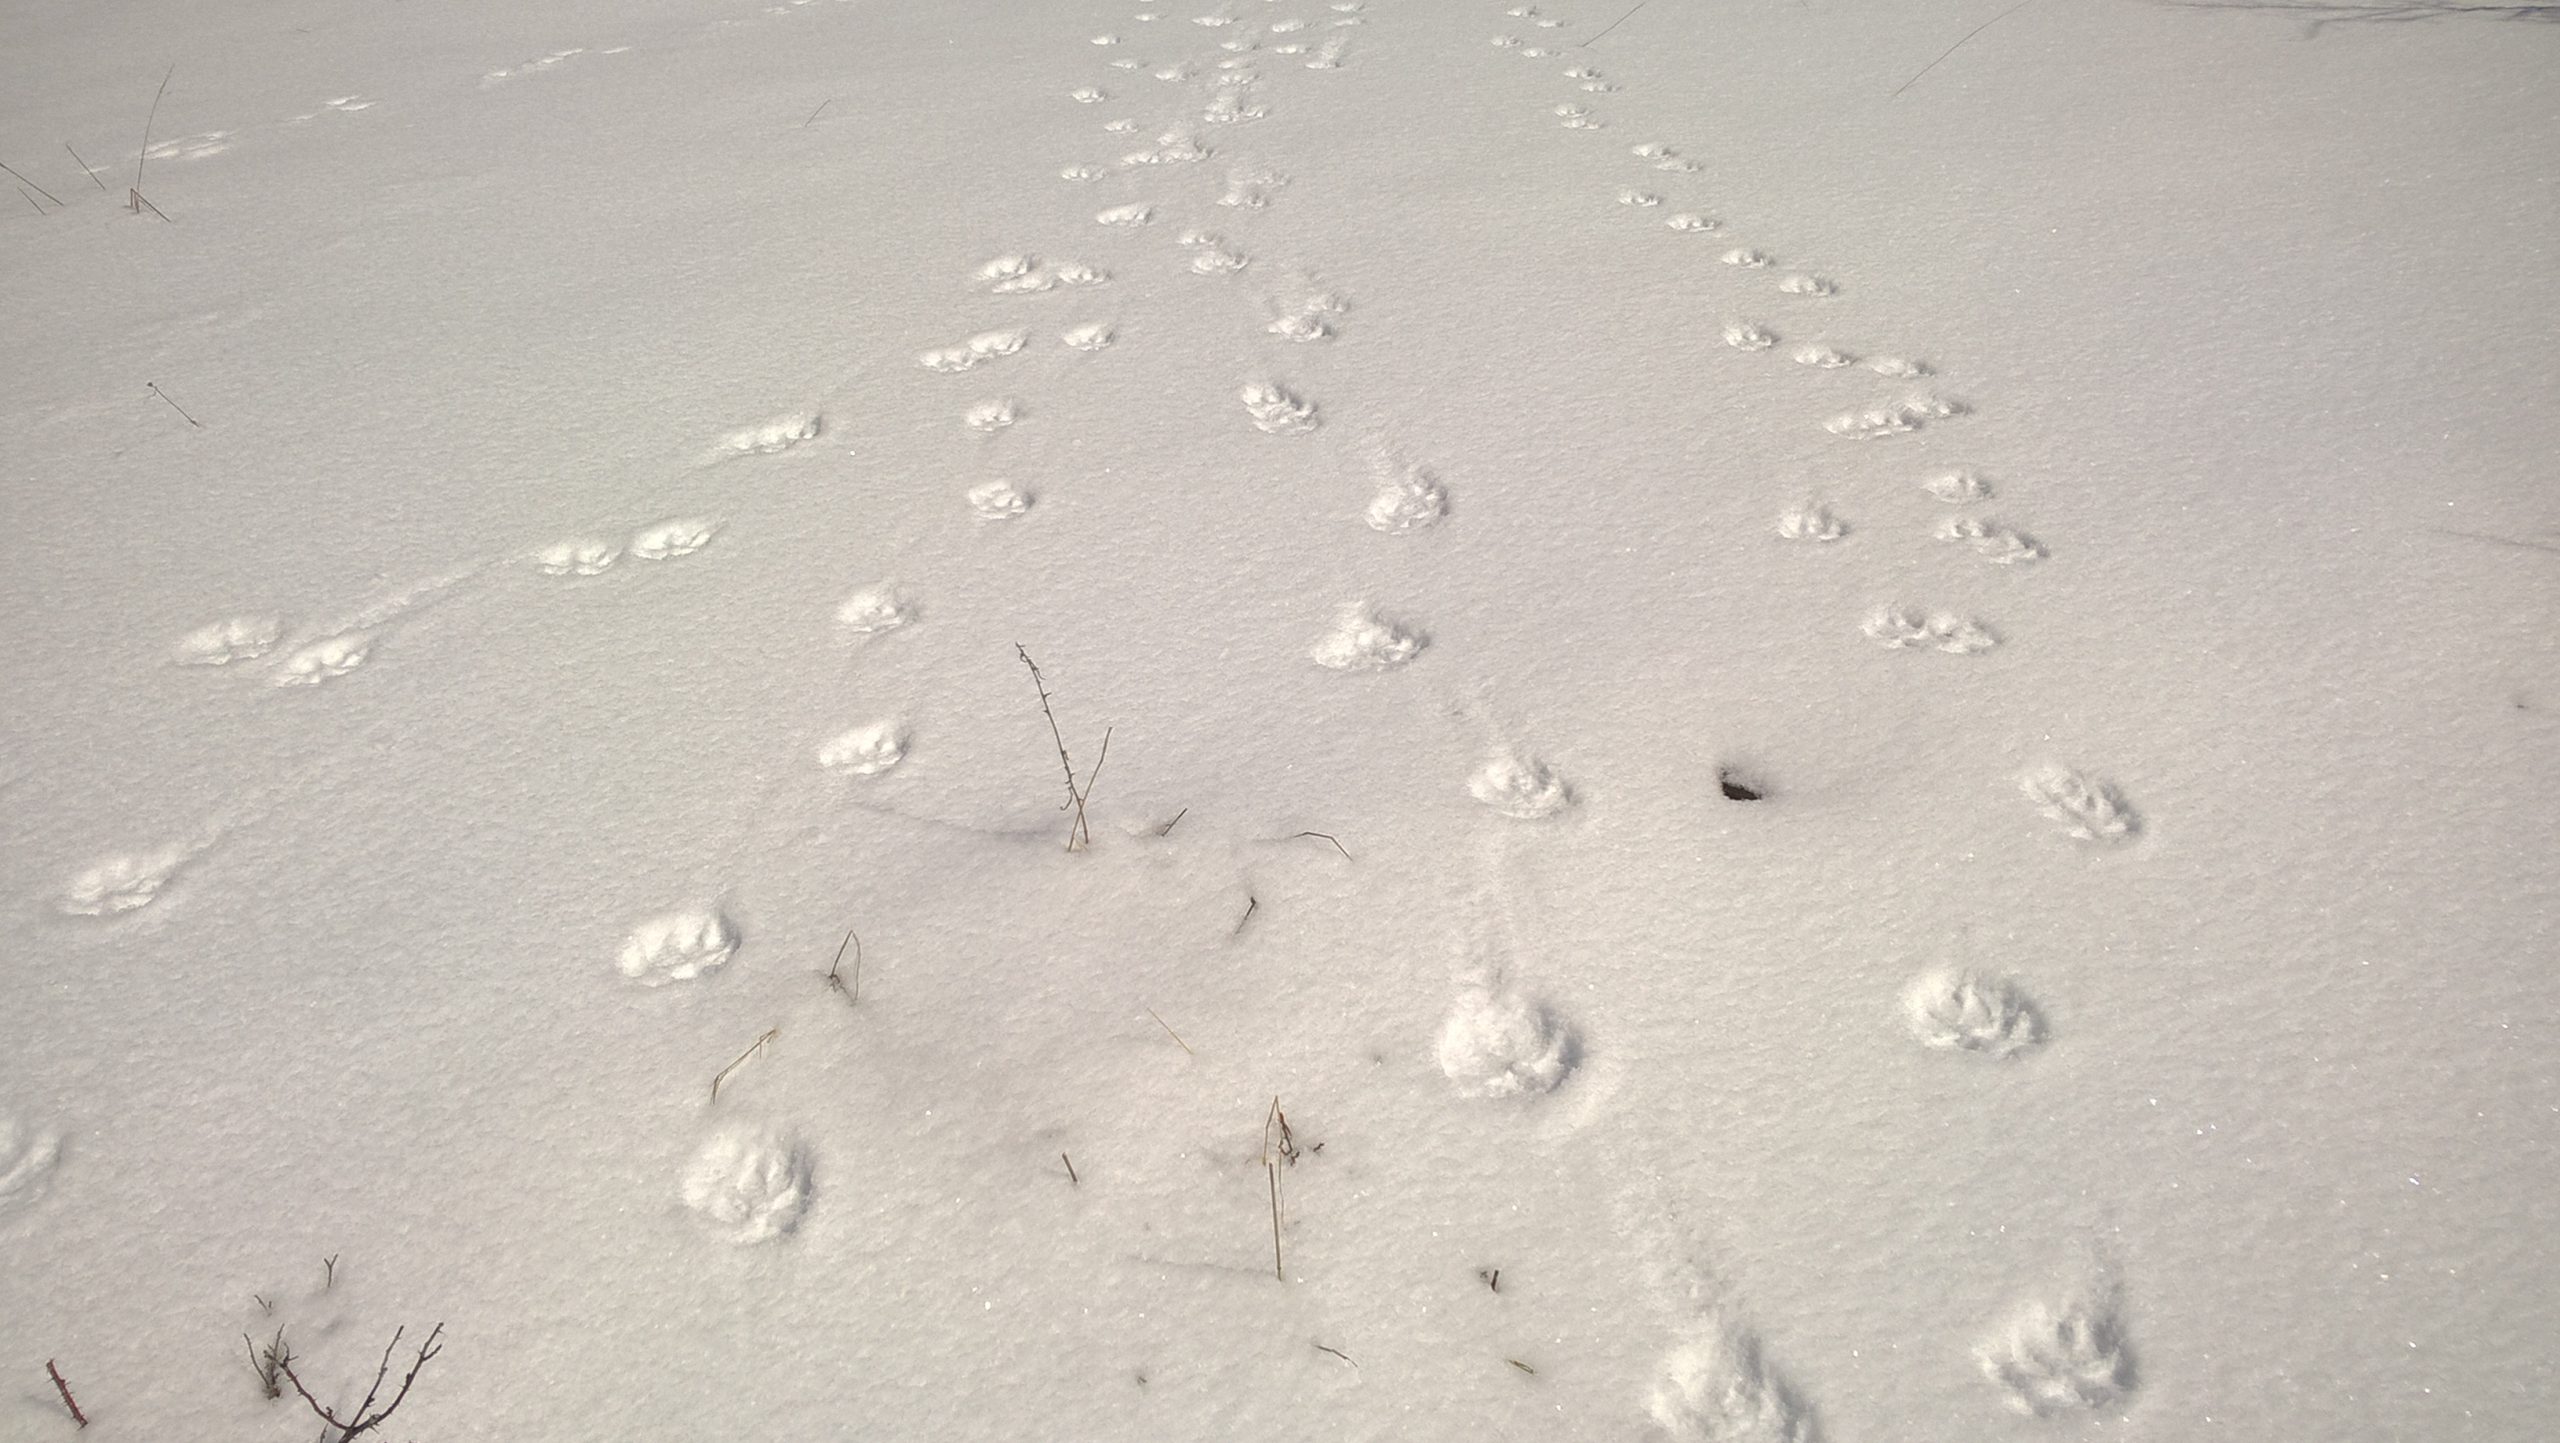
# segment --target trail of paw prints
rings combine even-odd
[[[1036,256],[1016,253],[999,256],[980,266],[975,277],[979,286],[991,294],[1012,295],[1043,293],[1060,287],[1085,288],[1107,285],[1111,278],[1109,273],[1097,267],[1078,262],[1046,263]]]
[[[1816,543],[1836,542],[1849,534],[1849,526],[1825,505],[1808,501],[1782,513],[1776,525],[1777,534],[1784,539]]]
[[[180,659],[194,665],[228,665],[283,647],[282,655],[268,668],[267,680],[276,687],[315,687],[346,676],[367,665],[377,647],[401,621],[486,571],[485,564],[475,562],[420,582],[384,598],[346,618],[311,629],[298,640],[287,640],[278,621],[270,634],[270,618],[235,618],[201,628],[179,642]]]
[[[541,574],[562,579],[598,576],[626,559],[645,562],[671,560],[694,554],[706,548],[722,529],[720,521],[705,517],[674,517],[647,524],[627,536],[578,536],[547,544],[533,552],[528,561]]]

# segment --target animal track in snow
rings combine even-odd
[[[1750,352],[1765,351],[1774,346],[1778,339],[1773,333],[1758,325],[1749,323],[1730,323],[1723,328],[1722,335],[1725,344],[1735,349]]]
[[[1592,115],[1589,107],[1574,103],[1565,103],[1554,107],[1553,111],[1564,128],[1590,130],[1605,128],[1605,123]]]
[[[60,1138],[53,1130],[37,1128],[10,1115],[0,1114],[0,1219],[32,1207],[45,1193],[60,1156]]]
[[[369,628],[343,632],[306,644],[285,657],[270,679],[278,687],[316,685],[350,674],[366,663],[378,634]]]
[[[1202,121],[1213,124],[1239,124],[1263,118],[1267,113],[1266,108],[1245,104],[1242,91],[1230,88],[1219,91],[1202,113]]]
[[[1030,496],[1006,481],[998,480],[981,484],[965,493],[967,502],[978,517],[989,520],[1006,519],[1023,515],[1031,504]]]
[[[1119,118],[1104,123],[1103,129],[1108,133],[1118,134],[1135,133],[1139,124],[1133,119]]]
[[[1482,804],[1505,816],[1521,820],[1535,820],[1554,816],[1567,808],[1572,800],[1569,787],[1541,760],[1507,748],[1490,757],[1470,778],[1469,792]]]
[[[779,453],[816,438],[822,431],[823,418],[815,411],[797,411],[783,414],[758,424],[733,430],[723,435],[716,446],[720,453],[730,457]]]
[[[1022,411],[1017,403],[1009,399],[992,399],[972,405],[963,415],[963,423],[970,429],[989,434],[1009,428],[1021,419]]]
[[[2130,1392],[2132,1379],[2119,1324],[2109,1300],[2099,1295],[2051,1301],[2033,1298],[2022,1301],[1975,1347],[1974,1355],[1981,1372],[1998,1388],[2010,1409],[2026,1416],[2047,1417],[2106,1407]]]
[[[1566,1078],[1573,1064],[1574,1039],[1570,1030],[1545,1007],[1507,988],[1463,986],[1441,1024],[1434,1053],[1443,1072],[1463,1095],[1484,1098],[1535,1096],[1553,1091]]]
[[[1114,326],[1104,322],[1092,322],[1078,325],[1061,333],[1061,341],[1070,348],[1088,352],[1101,350],[1112,344],[1116,337]]]
[[[1885,356],[1871,359],[1866,363],[1869,370],[1881,375],[1898,379],[1916,379],[1932,375],[1931,367],[1922,362],[1901,357]]]
[[[960,345],[939,348],[921,353],[918,362],[928,369],[948,373],[965,372],[984,362],[1018,352],[1026,344],[1027,332],[1017,329],[984,332],[973,336]]]
[[[1766,268],[1774,262],[1765,252],[1749,248],[1736,248],[1723,253],[1718,259],[1727,265],[1751,269]]]
[[[839,605],[836,614],[839,624],[858,634],[870,635],[893,630],[908,624],[915,619],[915,607],[889,582],[885,581],[856,591]]]
[[[1788,539],[1826,543],[1839,539],[1847,533],[1847,526],[1826,507],[1816,503],[1808,502],[1782,514],[1777,525],[1778,534]]]
[[[1102,178],[1107,172],[1102,167],[1086,164],[1072,164],[1061,169],[1060,174],[1062,179],[1078,182],[1090,182]]]
[[[544,548],[533,556],[533,565],[546,575],[561,577],[597,575],[610,568],[622,555],[619,543],[592,539],[577,539],[558,542]]]
[[[225,152],[230,148],[234,135],[231,131],[217,130],[155,143],[144,154],[152,160],[177,161],[203,159]]]
[[[650,988],[687,980],[718,970],[730,960],[740,940],[734,926],[719,911],[705,908],[671,912],[644,921],[629,933],[616,959],[621,975]]]
[[[1195,249],[1189,265],[1194,273],[1205,275],[1232,274],[1246,269],[1250,263],[1249,258],[1222,245],[1210,245]]]
[[[1912,610],[1887,606],[1870,613],[1861,626],[1865,634],[1885,647],[1899,649],[1927,646],[1952,654],[1966,655],[1988,651],[1998,646],[1998,638],[1978,622],[1947,613],[1924,615]]]
[[[1664,1358],[1648,1401],[1653,1420],[1683,1443],[1812,1443],[1813,1427],[1801,1404],[1764,1363],[1755,1339],[1729,1323],[1711,1318],[1699,1324],[1688,1339]]]
[[[1269,204],[1270,192],[1287,184],[1286,178],[1270,171],[1255,169],[1239,169],[1230,172],[1227,188],[1215,201],[1219,206],[1236,209],[1260,210]]]
[[[1669,228],[1679,232],[1698,233],[1710,232],[1718,228],[1718,223],[1712,219],[1694,212],[1679,212],[1667,218],[1664,224]]]
[[[1108,93],[1096,87],[1087,86],[1076,88],[1069,93],[1069,98],[1079,103],[1088,104],[1100,103],[1110,99]]]
[[[1072,287],[1093,287],[1105,284],[1111,279],[1108,272],[1089,265],[1077,263],[1063,263],[1056,267],[1054,274],[1058,283]]]
[[[663,520],[641,528],[631,539],[628,550],[634,559],[649,561],[671,560],[691,555],[705,548],[716,536],[722,525],[718,521],[699,517],[677,517]]]
[[[1823,421],[1823,428],[1835,435],[1856,439],[1873,439],[1916,431],[1928,423],[1962,414],[1964,409],[1960,404],[1932,396],[1919,396],[1862,411],[1841,413]]]
[[[1642,209],[1658,207],[1662,200],[1658,194],[1629,188],[1620,190],[1617,195],[1618,202],[1623,206]]]
[[[1381,671],[1403,666],[1425,648],[1426,638],[1379,616],[1371,606],[1353,602],[1342,607],[1334,627],[1312,647],[1310,655],[1317,664],[1336,671]]]
[[[1256,428],[1264,433],[1276,435],[1301,434],[1316,429],[1320,424],[1314,404],[1302,399],[1276,383],[1255,383],[1242,388],[1238,395]]]
[[[1296,342],[1305,343],[1325,341],[1331,338],[1334,333],[1329,323],[1318,315],[1306,313],[1289,313],[1274,319],[1265,328],[1268,333]]]
[[[2039,1014],[2031,1002],[2009,981],[1958,969],[1936,969],[1919,974],[1908,983],[1902,997],[1906,1023],[1915,1038],[1930,1048],[1969,1051],[2003,1059],[2020,1055],[2041,1043],[2043,1030]]]
[[[1834,295],[1837,290],[1836,284],[1826,278],[1800,273],[1787,275],[1779,282],[1778,287],[1782,292],[1791,295],[1816,298]]]
[[[263,656],[277,644],[284,630],[281,618],[270,615],[245,615],[212,622],[182,636],[173,649],[173,660],[179,665],[222,666]]]
[[[2036,561],[2045,554],[2041,547],[2025,536],[2006,528],[1970,517],[1952,517],[1941,522],[1935,534],[1942,540],[1965,544],[1985,560],[1998,564],[2010,565]]]
[[[1446,489],[1425,468],[1413,467],[1385,478],[1364,512],[1369,527],[1386,534],[1400,534],[1428,528],[1438,523],[1447,513]]]
[[[67,916],[108,917],[148,906],[181,869],[203,850],[203,846],[172,846],[150,850],[106,855],[70,879],[55,898],[55,910]]]
[[[1132,203],[1106,209],[1096,214],[1095,219],[1098,224],[1121,227],[1136,227],[1150,224],[1153,219],[1153,207],[1142,203]]]
[[[2131,839],[2141,825],[2138,817],[2112,784],[2059,763],[2045,763],[2022,773],[2018,780],[2022,792],[2036,808],[2076,840],[2102,844],[2119,844]]]
[[[829,770],[859,776],[877,775],[895,766],[904,758],[907,740],[904,728],[894,721],[883,721],[847,730],[824,743],[817,752],[818,763]]]
[[[1822,369],[1839,369],[1854,365],[1856,358],[1831,346],[1820,344],[1808,344],[1795,348],[1791,358],[1800,364]]]
[[[811,1190],[811,1161],[804,1147],[781,1133],[755,1126],[737,1125],[722,1129],[702,1146],[685,1170],[680,1190],[684,1205],[732,1242],[744,1245],[771,1241],[793,1232],[807,1209]]]
[[[1936,500],[1950,504],[1965,504],[1990,498],[1992,492],[1988,483],[1970,468],[1958,468],[1930,476],[1921,482],[1922,489]]]

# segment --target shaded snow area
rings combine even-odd
[[[0,601],[10,622],[0,755],[0,1440],[25,1441],[83,1439],[314,1439],[314,1402],[381,1439],[1968,1443],[2063,1439],[2527,1440],[2560,1416],[2560,980],[2555,980],[2560,571],[2560,28],[2550,7],[2227,0],[1076,0],[260,0],[199,4],[23,5],[0,22]]]

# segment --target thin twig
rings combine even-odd
[[[1586,41],[1581,42],[1577,48],[1585,48],[1612,31],[1643,8],[1647,0],[1639,0],[1638,4],[1625,14]]]
[[[141,152],[138,154],[136,174],[132,190],[136,201],[140,199],[139,189],[143,175],[143,170],[150,146],[150,137],[156,118],[156,114],[167,87],[174,75],[173,63],[155,95],[155,99],[147,117]]]
[[[167,223],[173,223],[164,212],[135,189],[130,193],[129,207],[136,214],[146,208]]]
[[[1535,1376],[1537,1370],[1531,1366],[1517,1359],[1507,1358],[1504,1360],[1511,1366],[1524,1374]]]
[[[1317,1342],[1312,1345],[1319,1351],[1332,1355],[1357,1368],[1356,1362],[1346,1353],[1341,1350]]]
[[[720,1089],[727,1076],[769,1044],[780,1032],[778,1024],[764,1032],[735,1060],[716,1074],[711,1087],[711,1100],[716,1103]]]
[[[1889,98],[1896,98],[1956,51],[1984,30],[2031,4],[2035,0],[2018,0],[2015,4],[1974,28],[1898,87]]]
[[[1277,1164],[1266,1159],[1266,1172],[1269,1183],[1275,1271],[1275,1278],[1285,1283],[1286,1279],[1282,1261],[1280,1217],[1277,1182]]]
[[[828,985],[841,995],[847,995],[849,1005],[858,1005],[858,1001],[862,964],[862,952],[857,933],[849,930],[826,976]],[[856,967],[851,992],[847,992],[846,985],[838,973],[847,945],[854,949]]]
[[[374,1383],[353,1413],[352,1421],[342,1421],[319,1402],[300,1381],[289,1360],[280,1364],[284,1375],[307,1404],[330,1426],[340,1430],[339,1443],[344,1443],[378,1426],[390,1416],[405,1398],[425,1364],[440,1353],[439,1339],[444,1325],[439,1323],[419,1350],[416,1360],[405,1376],[395,1396],[377,1412],[372,1409],[387,1376],[391,1358],[405,1332],[405,1327],[395,1330],[394,1337],[386,1349]]]
[[[1292,839],[1310,837],[1320,838],[1333,844],[1347,861],[1353,860],[1347,850],[1338,839],[1330,834],[1313,831],[1303,831],[1294,835]]]
[[[16,187],[23,198],[27,200],[31,207],[40,217],[46,214],[41,204],[29,193],[24,186]]]
[[[74,1419],[77,1426],[83,1430],[88,1424],[88,1420],[76,1401],[63,1376],[52,1359],[48,1359],[46,1369],[58,1392],[64,1405]]]
[[[1231,932],[1231,937],[1240,934],[1258,908],[1258,898],[1249,893],[1247,908]]]
[[[147,382],[147,388],[169,404],[196,429],[203,429],[202,424],[157,386],[156,382]]]
[[[1156,835],[1160,837],[1166,836],[1187,814],[1187,805],[1172,819],[1163,824],[1156,829]]]
[[[1052,708],[1042,673],[1022,645],[1017,642],[1017,653],[1033,676],[1044,714],[1050,726],[1061,759],[1068,799],[1060,806],[1062,811],[1072,809],[1075,814],[1066,849],[1073,852],[1091,841],[1085,814],[1085,802],[1092,785],[1090,779],[1080,788]],[[1110,733],[1107,729],[1104,744],[1104,753],[1106,758]]]
[[[1063,1151],[1059,1154],[1070,1178],[1071,1187],[1080,1187],[1080,1180],[1067,1153]]]
[[[1196,1057],[1196,1053],[1179,1036],[1152,1008],[1146,1008],[1148,1013],[1187,1054]]]
[[[62,205],[58,198],[53,196],[50,192],[4,163],[0,163],[0,170],[34,188],[38,193],[58,207]]]
[[[804,122],[803,128],[807,128],[832,101],[833,97],[829,97],[822,101],[820,105],[813,110]]]
[[[334,1272],[338,1258],[338,1254],[333,1254],[324,1259],[324,1292],[334,1289]]]
[[[104,193],[108,190],[96,174],[66,141],[64,144],[66,151],[70,153],[75,162],[80,164],[96,186]]]

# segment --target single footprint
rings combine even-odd
[[[1822,426],[1832,434],[1857,439],[1873,439],[1915,431],[1931,422],[1962,414],[1964,409],[1960,404],[1925,394],[1864,411],[1840,413],[1824,421]]]
[[[641,923],[629,933],[616,959],[623,976],[650,988],[687,980],[718,970],[729,961],[740,941],[734,925],[716,909],[704,908],[670,912]]]
[[[1816,1433],[1802,1404],[1764,1362],[1755,1339],[1731,1323],[1711,1316],[1694,1325],[1687,1339],[1663,1359],[1647,1404],[1654,1420],[1674,1438],[1687,1443],[1811,1443]]]
[[[1000,294],[1019,294],[1048,290],[1055,282],[1036,257],[1024,254],[1007,254],[996,257],[980,267],[976,274],[977,280],[993,292]]]
[[[839,605],[836,614],[838,623],[854,633],[869,635],[893,630],[908,624],[915,619],[916,608],[888,580],[856,591]]]
[[[1427,468],[1411,467],[1382,479],[1363,516],[1371,529],[1388,534],[1403,534],[1433,526],[1446,516],[1448,508],[1446,489]]]
[[[277,644],[283,632],[282,618],[271,615],[246,615],[212,622],[182,636],[173,648],[173,660],[178,665],[223,666],[263,656]]]
[[[1262,118],[1267,114],[1266,108],[1245,104],[1241,90],[1225,89],[1219,91],[1202,113],[1201,120],[1213,124],[1234,124],[1248,122]]]
[[[1061,169],[1060,174],[1062,179],[1077,182],[1090,182],[1100,179],[1107,173],[1102,167],[1086,164],[1072,164]]]
[[[1926,363],[1908,358],[1892,356],[1871,358],[1866,364],[1868,369],[1880,375],[1898,379],[1915,379],[1927,377],[1933,372]]]
[[[1309,343],[1330,340],[1334,334],[1333,328],[1322,316],[1311,313],[1289,313],[1272,320],[1265,328],[1266,332],[1294,342]]]
[[[1766,351],[1777,344],[1778,336],[1756,324],[1738,322],[1727,324],[1721,333],[1725,344],[1735,349],[1750,352]]]
[[[741,1124],[722,1129],[702,1145],[686,1168],[680,1185],[683,1204],[728,1241],[743,1245],[773,1241],[794,1231],[805,1213],[811,1194],[811,1160],[806,1149],[792,1138],[768,1128]]]
[[[994,480],[970,489],[966,494],[967,503],[979,518],[990,520],[1009,519],[1024,514],[1031,506],[1031,498],[1008,481]]]
[[[718,452],[730,456],[737,456],[779,453],[814,439],[821,433],[823,418],[815,411],[798,411],[784,414],[758,424],[732,430],[721,437],[717,446]]]
[[[2102,844],[2120,844],[2130,840],[2139,830],[2141,821],[2113,784],[2059,763],[2045,763],[2023,772],[2018,779],[2021,791],[2039,811],[2077,840]]]
[[[1970,517],[1953,517],[1942,521],[1935,532],[1941,540],[1964,544],[1984,559],[1996,564],[2010,565],[2033,562],[2045,555],[2044,551],[2032,540],[2012,530]]]
[[[872,776],[888,771],[902,760],[906,750],[907,736],[903,727],[895,721],[882,721],[848,730],[824,742],[816,754],[819,764],[829,770],[859,776]]]
[[[1381,671],[1403,666],[1427,646],[1426,637],[1381,618],[1370,605],[1354,602],[1341,607],[1335,626],[1311,648],[1310,656],[1320,665],[1336,671]]]
[[[1077,87],[1069,93],[1069,98],[1079,103],[1088,104],[1105,102],[1110,98],[1107,92],[1095,87]]]
[[[1469,778],[1469,792],[1482,804],[1505,816],[1521,820],[1536,820],[1554,816],[1571,805],[1572,795],[1566,784],[1541,760],[1508,748],[1494,754]]]
[[[1011,399],[992,399],[972,405],[963,415],[963,423],[972,430],[991,434],[1011,427],[1021,419],[1023,413],[1018,404]]]
[[[316,685],[344,676],[360,668],[368,659],[377,637],[374,631],[358,629],[342,633],[312,642],[294,651],[283,660],[270,679],[278,687]]]
[[[1980,975],[1969,970],[1941,968],[1923,972],[1909,981],[1902,995],[1906,1023],[1915,1038],[1930,1048],[1968,1051],[2004,1059],[2019,1056],[2044,1040],[2040,1013],[2015,985],[2004,979]]]
[[[637,531],[630,540],[629,551],[635,559],[653,561],[673,559],[691,555],[703,549],[715,538],[722,525],[718,521],[699,517],[678,517],[659,521]]]
[[[1552,1092],[1573,1067],[1575,1040],[1569,1028],[1547,1008],[1509,988],[1469,985],[1462,987],[1443,1020],[1434,1051],[1441,1070],[1463,1096],[1486,1098],[1534,1096]]]
[[[1998,637],[1977,621],[1946,613],[1925,614],[1909,609],[1887,606],[1872,611],[1861,625],[1866,635],[1887,648],[1900,649],[1927,646],[1952,654],[1977,654],[1997,647]]]
[[[1256,429],[1268,434],[1279,435],[1300,434],[1314,430],[1321,424],[1314,404],[1297,396],[1278,384],[1266,382],[1247,385],[1238,394]]]
[[[2131,1390],[2132,1376],[2113,1303],[2102,1294],[2058,1299],[2028,1298],[2017,1304],[1974,1348],[1976,1364],[2014,1412],[2033,1417],[2048,1417],[2101,1408],[2117,1402]]]
[[[1145,226],[1153,221],[1153,212],[1151,206],[1141,203],[1132,203],[1106,209],[1097,213],[1095,219],[1097,223],[1109,226],[1126,227]]]
[[[1668,217],[1665,222],[1666,226],[1676,231],[1695,233],[1711,232],[1719,227],[1717,222],[1703,215],[1692,212],[1680,212]]]
[[[1783,514],[1777,524],[1778,535],[1788,539],[1824,543],[1838,540],[1847,533],[1847,525],[1826,507],[1817,503],[1807,502]]]
[[[1989,483],[1970,468],[1958,468],[1928,476],[1920,483],[1924,491],[1936,500],[1949,504],[1965,504],[1987,499],[1993,494]]]
[[[1806,297],[1826,297],[1835,294],[1837,290],[1836,284],[1826,278],[1800,273],[1787,275],[1779,283],[1778,288],[1785,294]]]
[[[1196,250],[1190,262],[1190,269],[1195,273],[1205,275],[1232,274],[1246,269],[1250,263],[1249,257],[1221,246],[1210,246]]]
[[[56,910],[66,916],[107,917],[149,906],[159,893],[201,849],[176,845],[145,851],[114,854],[103,857],[73,877],[55,898]]]
[[[559,541],[534,554],[533,565],[544,574],[557,577],[597,575],[610,568],[621,557],[621,547],[615,542],[589,539]]]
[[[1092,322],[1078,325],[1061,333],[1061,341],[1071,348],[1081,351],[1098,351],[1111,345],[1117,337],[1112,324],[1101,322]]]
[[[60,1157],[60,1137],[55,1131],[39,1128],[8,1115],[0,1114],[0,1218],[31,1208],[44,1194]]]
[[[1641,209],[1649,209],[1657,207],[1661,204],[1661,196],[1655,193],[1633,189],[1621,189],[1617,195],[1618,202],[1623,206]]]
[[[1766,253],[1752,248],[1735,248],[1724,253],[1718,258],[1727,265],[1751,269],[1764,268],[1772,264],[1774,260]]]
[[[1856,358],[1831,346],[1822,344],[1809,344],[1798,347],[1791,355],[1797,363],[1821,369],[1841,369],[1854,364]]]
[[[1077,263],[1061,263],[1054,272],[1057,283],[1073,287],[1090,287],[1105,284],[1111,279],[1108,272],[1089,265]]]

